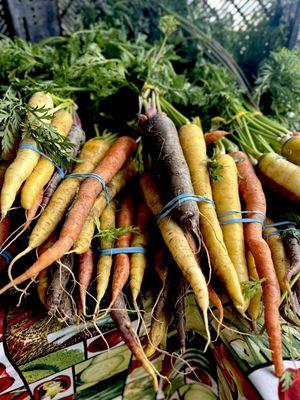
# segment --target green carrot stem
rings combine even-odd
[[[163,98],[159,98],[160,105],[161,107],[168,115],[174,121],[175,125],[179,126],[185,125],[190,123],[190,121],[182,114],[172,105],[165,99]]]
[[[261,131],[255,128],[251,127],[250,130],[251,134],[253,134],[253,136],[261,136],[265,138],[277,153],[281,153],[281,150],[282,146],[278,141],[277,139],[274,139],[274,137],[272,134],[268,134],[267,132],[262,133]]]
[[[281,131],[283,134],[292,135],[292,132],[290,131],[280,124],[278,122],[274,121],[267,117],[262,114],[258,114],[257,117],[259,120],[263,121],[269,125],[273,126],[273,127],[279,131]]]
[[[246,142],[241,139],[241,138],[234,135],[235,140],[239,143],[241,143],[239,144],[247,150],[245,152],[250,154],[251,155],[256,159],[258,160],[263,154],[263,153],[258,151],[257,148],[255,151],[250,145],[249,147],[249,143]]]
[[[242,117],[242,121],[240,122],[244,123],[244,128],[246,132],[247,137],[248,137],[251,144],[256,151],[257,149],[255,143],[251,134],[250,133],[249,129],[248,128],[247,122],[245,121],[245,117]]]
[[[262,121],[257,119],[257,120],[254,119],[258,117],[256,117],[248,115],[247,117],[249,121],[249,123],[254,125],[255,126],[259,129],[265,129],[269,132],[273,132],[274,134],[274,136],[278,137],[281,133],[282,132]]]
[[[227,138],[225,137],[224,136],[221,140],[223,145],[224,145],[225,148],[229,153],[234,152],[239,150],[238,146]]]
[[[269,152],[274,152],[274,151],[267,141],[265,139],[263,136],[259,136],[261,137],[258,139],[265,149]]]

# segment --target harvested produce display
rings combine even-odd
[[[143,34],[131,34],[123,27],[110,26],[106,20],[64,36],[50,38],[34,45],[17,38],[0,37],[0,76],[2,80],[0,106],[1,163],[0,168],[0,300],[7,304],[0,313],[5,340],[3,372],[11,362],[8,352],[16,366],[12,373],[2,372],[7,382],[0,394],[13,384],[18,396],[28,392],[35,399],[89,399],[140,398],[137,387],[144,387],[146,398],[251,398],[299,399],[300,313],[300,136],[287,121],[286,109],[280,117],[276,101],[258,105],[257,100],[277,93],[273,81],[266,71],[277,68],[278,57],[275,53],[259,67],[253,92],[240,68],[225,50],[179,15],[166,9],[158,22],[159,34],[155,41]],[[24,318],[10,308],[22,309],[35,302]],[[191,41],[192,54],[184,59],[186,38]],[[269,398],[261,381],[271,379]],[[36,345],[37,354],[31,357],[30,349]],[[206,361],[207,354],[213,357],[213,363]],[[176,32],[184,39],[179,44]],[[24,377],[17,380],[18,370]]]

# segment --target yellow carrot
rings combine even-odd
[[[227,215],[218,219],[222,222],[225,222],[229,220],[242,218],[238,186],[238,174],[235,162],[231,156],[227,154],[220,154],[216,156],[216,161],[219,166],[221,166],[219,179],[212,179],[212,187],[213,197],[218,215],[229,213],[232,211],[236,211],[236,213]],[[247,281],[249,280],[245,251],[243,228],[243,223],[220,223],[226,247],[231,260],[235,268],[240,282]]]
[[[36,151],[29,149],[23,148],[18,150],[15,160],[9,166],[5,174],[3,186],[1,192],[1,217],[4,218],[13,204],[18,191],[23,183],[30,175],[38,162],[40,156]],[[50,110],[47,114],[51,114],[51,110],[53,107],[53,102],[51,97],[49,94],[41,92],[36,92],[30,99],[28,104],[32,107],[37,107],[39,108],[44,107]],[[36,146],[36,142],[33,139],[29,138],[21,141],[21,145],[27,145]],[[42,122],[47,123],[51,122],[47,118]],[[31,117],[29,113],[28,118]]]
[[[256,321],[260,314],[261,310],[262,289],[263,288],[259,287],[257,293],[251,298],[249,306],[247,310],[247,312],[249,315],[252,321],[254,328],[256,325]],[[258,281],[259,277],[257,272],[254,258],[252,254],[248,248],[246,252],[247,258],[247,262],[248,266],[249,276],[251,280]]]
[[[202,201],[198,203],[200,213],[200,230],[209,253],[210,262],[215,273],[219,279],[224,285],[230,297],[238,311],[244,314],[245,308],[245,304],[237,273],[228,254],[224,241],[222,231],[219,223],[214,205],[208,202]],[[202,131],[199,126],[193,124],[189,124],[181,127],[179,131],[179,138],[190,172],[195,194],[212,200],[212,193],[207,166],[207,159],[205,139]]]
[[[103,256],[100,256],[97,266],[97,296],[96,294],[97,301],[95,313],[98,311],[100,303],[107,289],[113,260],[111,255],[107,255]],[[115,202],[111,201],[107,207],[104,210],[100,217],[100,224],[101,230],[115,229]],[[100,243],[101,249],[109,249],[114,247],[114,239],[108,236],[100,238]]]
[[[49,269],[47,269],[42,271],[41,271],[38,276],[38,285],[37,290],[38,296],[40,300],[45,307],[47,303],[47,292],[50,282],[50,273]]]
[[[9,165],[10,164],[2,163],[0,165],[0,190],[3,184],[4,178],[4,176]]]
[[[280,234],[276,227],[270,227],[264,230],[265,239],[268,244],[270,248],[273,262],[279,285],[282,292],[286,292],[289,288],[288,283],[286,279],[286,274],[290,267],[290,262],[285,250]],[[266,218],[265,223],[267,225],[274,223],[270,219]],[[268,234],[273,233],[270,235]]]
[[[139,253],[135,253],[131,255],[130,264],[130,285],[132,296],[135,302],[140,291],[147,263],[147,259],[145,254]],[[139,205],[136,222],[136,226],[138,227],[139,231],[134,234],[131,244],[132,247],[146,247],[148,243],[149,239],[148,230],[148,224],[150,215],[150,211],[147,205],[143,199],[142,199]]]
[[[163,309],[157,319],[152,318],[148,341],[144,351],[147,357],[150,358],[155,352],[157,348],[161,345],[165,346],[167,337],[169,322],[170,324],[170,316],[166,313],[164,309]]]
[[[298,136],[294,136],[288,140],[284,143],[281,150],[281,154],[289,161],[299,166],[300,166],[300,137]]]
[[[55,169],[54,163],[43,157],[40,158],[32,173],[27,179],[22,189],[21,194],[21,204],[23,208],[27,210],[32,207],[41,189],[47,184],[51,177]],[[71,114],[65,109],[61,109],[55,113],[51,123],[53,129],[62,136],[67,136],[71,128],[73,119]],[[59,151],[59,148],[56,150]]]
[[[300,167],[287,160],[279,155],[275,153],[267,153],[261,157],[259,161],[258,166],[260,172],[260,176],[266,183],[270,188],[280,193],[286,197],[291,201],[300,202]]]

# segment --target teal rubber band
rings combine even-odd
[[[57,165],[56,165],[52,159],[41,151],[35,146],[28,144],[21,144],[18,149],[26,149],[33,150],[52,163],[53,163],[57,171],[62,179],[69,178],[93,178],[98,180],[102,186],[107,204],[110,202],[110,197],[107,189],[105,180],[100,176],[99,175],[94,173],[76,174],[77,173],[71,174],[65,174],[65,172]]]
[[[61,177],[63,179],[65,176],[65,174],[63,170],[57,165],[54,162],[51,158],[37,148],[36,146],[28,144],[22,144],[17,148],[22,149],[27,149],[32,150],[36,152],[49,161],[54,165],[57,171]]]
[[[279,230],[269,232],[263,235],[265,239],[269,237],[270,236],[277,235],[281,235],[281,233],[289,231],[296,231],[296,232],[300,230],[293,227],[290,228],[284,229],[277,229]]]
[[[122,248],[115,248],[100,250],[100,256],[112,255],[121,254],[136,254],[134,253],[146,254],[146,249],[143,247],[124,247]]]
[[[222,225],[225,225],[235,223],[245,223],[256,222],[262,224],[265,222],[262,219],[258,218],[238,218],[236,219],[231,219],[224,221],[219,222],[221,226]]]
[[[288,221],[280,221],[282,222],[278,222],[266,225],[263,228],[263,230],[273,227],[275,227],[285,225],[298,225],[294,222]]]
[[[102,186],[102,187],[105,197],[107,203],[108,205],[111,199],[110,198],[110,197],[106,184],[105,180],[99,175],[95,173],[70,173],[72,174],[68,174],[63,178],[93,178],[99,181]]]
[[[257,210],[253,210],[255,211],[230,211],[219,214],[218,213],[218,218],[222,218],[230,215],[239,214],[259,214],[263,216],[265,219],[265,213],[261,211]]]
[[[9,265],[13,259],[13,255],[8,251],[6,250],[2,252],[1,251],[0,255],[5,259],[6,265]]]
[[[191,200],[198,202],[206,202],[211,204],[214,205],[214,201],[206,197],[200,196],[199,196],[192,194],[182,193],[171,200],[161,209],[160,213],[156,216],[157,220],[157,223],[160,223],[162,219],[169,215],[174,209],[175,208],[183,202]]]

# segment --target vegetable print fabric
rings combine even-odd
[[[214,399],[238,399],[295,400],[300,399],[300,362],[295,361],[300,350],[300,330],[283,323],[284,338],[283,336],[285,364],[288,369],[280,383],[271,372],[270,352],[267,348],[267,337],[261,323],[257,328],[259,335],[251,333],[247,321],[236,315],[230,307],[225,308],[224,326],[218,326],[217,320],[212,317],[211,323],[215,330],[213,334],[213,342],[207,352],[203,353],[206,342],[202,318],[192,294],[186,296],[186,326],[188,342],[186,352],[180,356],[177,352],[177,339],[175,329],[169,328],[166,346],[168,352],[157,351],[151,360],[156,368],[166,379],[160,378],[159,392],[154,395],[149,377],[132,356],[129,350],[120,337],[109,316],[101,319],[96,327],[88,322],[81,325],[64,326],[28,303],[20,307],[2,308],[0,314],[0,400],[23,400],[27,399],[40,400],[118,400],[123,399],[134,400],[169,399],[173,400]],[[142,343],[146,338],[146,328],[150,323],[150,309],[145,308],[145,324],[139,324],[133,317],[132,324],[138,332]]]

